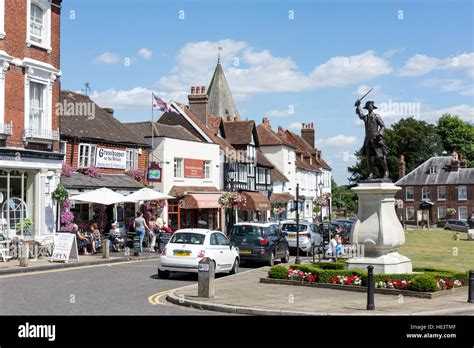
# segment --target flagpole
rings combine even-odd
[[[151,93],[152,97],[152,101],[151,116],[151,130],[152,138],[151,143],[152,150],[152,155],[153,157],[154,145],[154,130],[153,126],[154,120],[153,108],[154,110],[153,103],[153,92]]]

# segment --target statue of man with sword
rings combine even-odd
[[[365,127],[365,137],[363,147],[363,153],[366,155],[369,174],[369,179],[373,179],[373,169],[372,156],[377,156],[382,166],[384,179],[389,179],[389,173],[386,159],[388,151],[388,148],[385,143],[384,136],[384,131],[385,127],[382,118],[373,111],[378,108],[374,105],[374,101],[367,101],[365,104],[364,109],[368,110],[368,114],[364,114],[360,106],[362,99],[366,97],[373,89],[371,89],[363,96],[355,101],[356,113],[360,119],[364,121]]]

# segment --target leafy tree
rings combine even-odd
[[[464,157],[468,162],[469,167],[474,167],[474,125],[462,120],[457,116],[453,116],[449,114],[444,114],[439,118],[437,126],[437,131],[442,140],[444,150],[445,150],[450,154],[455,150]]]
[[[346,208],[348,214],[353,214],[357,212],[357,195],[351,191],[349,186],[346,185],[338,186],[333,178],[331,183],[332,195],[332,206],[340,208]]]
[[[419,165],[433,156],[441,154],[443,149],[442,140],[435,125],[410,117],[402,120],[385,129],[385,137],[386,145],[390,148],[387,158],[387,163],[392,181],[396,182],[399,178],[399,159],[402,154],[405,156],[406,168],[406,173],[410,172]],[[358,159],[354,166],[347,168],[351,176],[349,180],[352,186],[360,180],[366,179],[368,176],[367,163],[364,155],[360,149],[355,154]],[[374,175],[380,176],[380,172],[378,159],[374,157]]]

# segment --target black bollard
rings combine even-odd
[[[366,268],[368,269],[367,288],[367,310],[375,310],[374,297],[374,285],[373,274],[373,270],[374,266],[370,265]]]
[[[468,298],[468,303],[474,303],[474,271],[470,269],[469,274],[469,279]]]

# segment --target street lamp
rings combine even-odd
[[[296,187],[296,234],[297,239],[296,242],[296,255],[295,264],[300,264],[299,249],[299,184],[297,184]]]
[[[322,198],[323,193],[323,189],[324,185],[321,181],[318,185],[318,186],[320,190],[320,198]],[[322,224],[323,220],[322,205],[323,204],[320,204],[320,208],[321,222]]]
[[[227,177],[230,183],[230,191],[233,192],[234,190],[234,179],[235,181],[234,175],[235,171],[230,162],[228,165],[227,173]],[[230,226],[228,233],[230,233],[230,230],[234,224],[234,208],[232,205],[231,210],[231,212],[229,222],[229,228]]]

